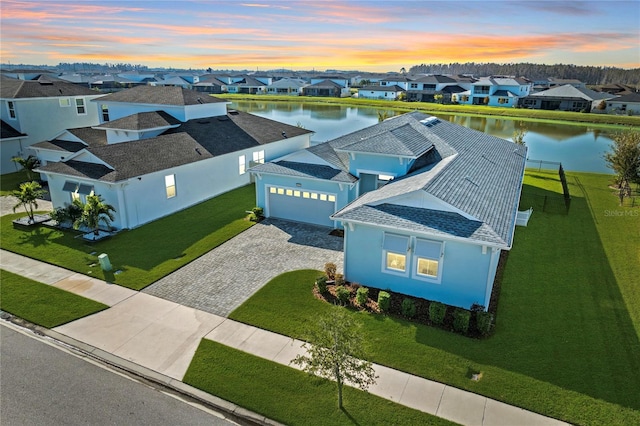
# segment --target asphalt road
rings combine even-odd
[[[226,426],[235,424],[223,418],[221,414],[195,406],[183,400],[100,365],[96,362],[81,358],[68,350],[16,330],[0,322],[0,422],[3,426],[58,425],[203,425]]]

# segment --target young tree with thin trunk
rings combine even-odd
[[[14,157],[10,160],[20,165],[26,172],[28,181],[31,181],[32,179],[33,170],[39,166],[40,166],[40,161],[34,155],[29,155],[26,159],[21,157]]]
[[[302,345],[307,351],[307,355],[299,355],[291,362],[302,367],[306,373],[332,378],[337,384],[339,409],[343,409],[343,387],[345,383],[357,386],[364,390],[375,383],[376,376],[371,363],[363,360],[365,354],[363,348],[364,341],[359,326],[344,308],[334,307],[327,316],[320,318],[309,332],[309,342]]]
[[[33,181],[20,184],[19,189],[12,192],[12,195],[18,199],[18,203],[13,208],[14,213],[20,207],[24,207],[25,210],[29,218],[28,223],[35,223],[34,210],[38,208],[37,200],[43,196],[46,191],[44,191],[38,182]]]
[[[603,154],[608,166],[616,173],[616,180],[618,185],[620,204],[622,205],[625,196],[631,196],[631,183],[640,184],[640,132],[636,131],[629,131],[615,134],[612,138],[614,143],[611,148],[611,151]]]
[[[116,209],[114,207],[104,202],[100,195],[88,195],[86,203],[84,204],[81,216],[77,219],[73,225],[75,229],[85,226],[93,232],[95,236],[99,236],[99,227],[101,222],[108,226],[109,226],[115,217],[113,213]]]

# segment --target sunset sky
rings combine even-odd
[[[358,1],[308,0],[188,1],[137,0],[127,1],[24,1],[0,0],[1,63],[44,65],[55,65],[62,62],[127,63],[156,67],[232,69],[274,69],[395,71],[423,63],[476,62],[507,62],[564,63],[632,68],[640,67],[640,1],[475,1],[380,0]]]

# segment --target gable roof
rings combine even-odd
[[[433,142],[425,138],[422,134],[406,123],[399,127],[383,131],[379,133],[366,137],[364,137],[357,141],[344,145],[336,150],[342,151],[400,156],[416,158],[423,154],[433,147]]]
[[[536,98],[577,98],[591,101],[595,100],[608,99],[615,97],[607,93],[597,92],[587,88],[578,88],[568,84],[565,85],[530,94],[529,97]]]
[[[108,129],[129,130],[139,130],[150,129],[174,126],[179,124],[182,122],[164,111],[154,111],[152,112],[148,112],[138,113],[127,116],[111,121],[106,122],[93,127],[100,129],[104,128]]]
[[[309,85],[305,87],[306,89],[317,88],[339,88],[341,89],[345,87],[331,80],[326,79],[317,83]]]
[[[426,76],[415,79],[414,82],[427,83],[457,83],[457,80],[454,79],[450,77],[442,75],[428,75],[430,76]]]
[[[67,82],[60,80],[43,79],[37,80],[22,80],[5,77],[2,77],[0,87],[0,97],[8,99],[34,98],[51,97],[80,96],[97,96],[101,94],[86,87]]]
[[[346,183],[355,183],[358,179],[347,172],[324,165],[286,161],[277,161],[257,165],[251,169],[252,172],[259,173],[267,173],[293,177],[318,179]]]
[[[610,99],[608,100],[611,102],[623,102],[636,103],[640,103],[640,93],[635,92],[637,93],[632,93]]]
[[[210,103],[229,102],[222,99],[206,95],[196,91],[175,86],[156,86],[142,85],[118,92],[112,93],[100,98],[100,102],[113,102],[132,103],[158,105],[166,105],[183,106]]]
[[[22,137],[27,135],[22,133],[15,129],[10,125],[3,120],[0,120],[0,139],[6,139]]]
[[[371,85],[369,86],[365,86],[357,90],[360,91],[372,91],[393,92],[401,92],[405,91],[405,89],[397,85],[383,86],[375,85]]]

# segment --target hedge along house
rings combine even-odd
[[[526,147],[415,112],[395,117],[373,126],[254,168],[258,204],[265,208],[265,215],[320,224],[322,215],[334,208],[334,212],[323,224],[344,227],[344,275],[349,281],[467,308],[476,303],[488,307],[501,251],[511,249],[526,160]],[[320,208],[320,195],[324,193],[327,206]]]
[[[99,98],[104,119],[111,119],[91,128],[69,129],[52,140],[38,144],[35,148],[47,163],[38,170],[48,178],[53,208],[62,207],[76,198],[84,199],[92,193],[101,195],[106,202],[114,206],[116,218],[112,225],[116,228],[133,228],[250,183],[249,167],[309,146],[311,131],[236,111],[227,111],[227,102],[198,92],[178,87],[141,86]]]

